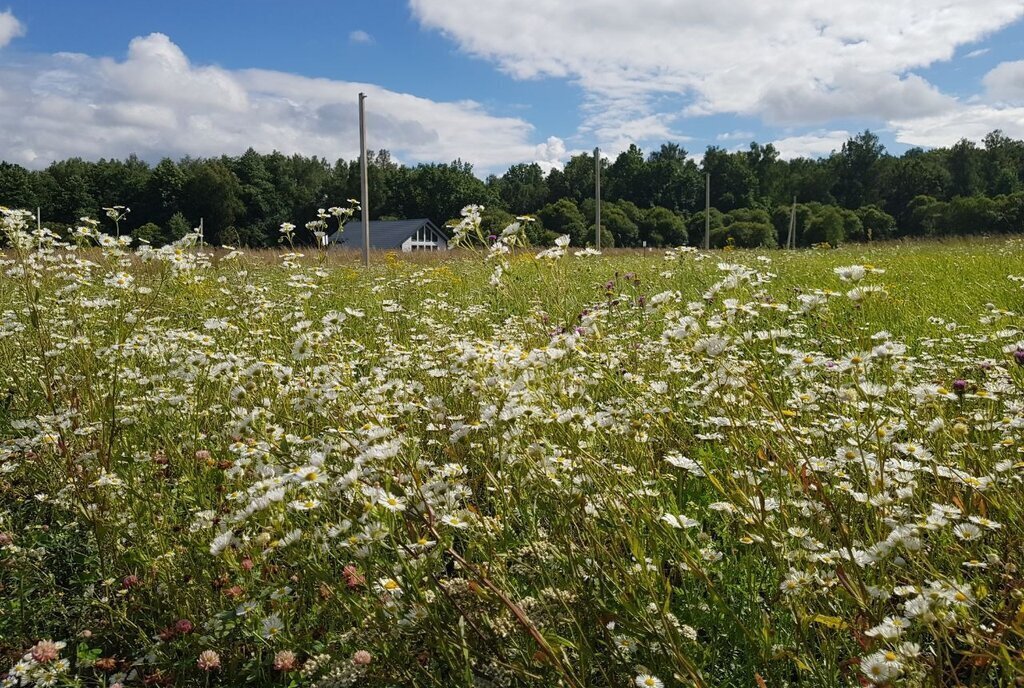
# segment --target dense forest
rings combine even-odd
[[[888,154],[875,134],[865,130],[827,158],[782,160],[774,146],[751,143],[747,150],[731,151],[711,145],[698,165],[681,146],[670,142],[647,154],[635,145],[602,165],[602,234],[604,246],[663,246],[701,243],[704,230],[704,174],[711,174],[711,245],[774,246],[784,242],[795,197],[798,245],[892,238],[1024,232],[1024,142],[993,132],[979,145],[964,139],[950,148],[909,150],[898,156]],[[359,162],[258,153],[251,149],[239,157],[165,159],[153,166],[139,159],[87,161],[69,158],[37,171],[0,161],[0,205],[41,210],[46,226],[61,232],[85,216],[103,219],[101,207],[119,204],[131,208],[119,229],[156,245],[178,238],[203,221],[208,243],[270,247],[278,242],[280,223],[313,220],[318,208],[343,204],[359,195]],[[535,215],[530,231],[535,243],[545,243],[557,234],[569,234],[576,245],[586,244],[594,234],[594,158],[586,153],[572,157],[562,170],[543,171],[538,164],[515,164],[502,175],[479,179],[467,163],[399,165],[384,150],[368,155],[372,219],[428,217],[441,226],[469,202],[485,205],[484,222],[496,232],[518,215]]]

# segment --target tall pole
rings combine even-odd
[[[706,196],[705,219],[705,228],[703,246],[704,250],[709,250],[710,246],[710,173],[706,173]]]
[[[595,246],[596,250],[601,250],[601,173],[600,152],[597,146],[594,150],[595,166]]]
[[[796,213],[796,196],[794,195],[790,221],[789,231],[786,248],[789,249],[795,249],[795,235]]]
[[[205,248],[205,238],[204,219],[205,218],[201,217],[199,228],[199,236],[200,248]]]
[[[37,207],[37,215],[36,213],[37,221],[37,231],[41,232],[41,207]]]
[[[365,109],[364,102],[367,96],[363,93],[359,93],[360,161],[361,191],[361,213],[363,237],[363,261],[365,266],[369,268],[370,245],[368,180],[366,142]]]

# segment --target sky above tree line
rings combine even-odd
[[[238,155],[249,147],[337,159],[358,154],[356,94],[366,91],[370,148],[387,149],[404,164],[465,159],[481,174],[500,172],[516,162],[537,162],[547,169],[563,165],[573,153],[599,146],[612,158],[632,142],[649,148],[673,140],[699,156],[708,145],[744,149],[751,140],[774,143],[784,158],[827,155],[858,131],[871,127],[890,151],[951,145],[962,137],[977,141],[995,128],[1024,139],[1024,2],[1017,0],[851,0],[847,2],[736,0],[723,4],[689,0],[561,0],[557,2],[442,0],[376,1],[181,0],[159,3],[126,0],[12,0],[0,9],[0,159],[35,168],[75,155],[86,158]]]

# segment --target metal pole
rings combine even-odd
[[[709,250],[710,246],[710,173],[706,173],[706,197],[705,220],[705,228],[703,246],[704,250]]]
[[[363,259],[365,267],[369,267],[370,245],[368,193],[368,168],[366,146],[365,108],[364,103],[366,97],[365,93],[359,93],[360,161],[361,191],[361,213],[363,236]]]
[[[37,231],[41,232],[41,207],[37,207]]]
[[[199,228],[200,248],[204,248],[205,244],[205,238],[204,219],[205,218],[201,217]]]
[[[595,164],[595,246],[596,250],[601,250],[601,173],[600,152],[597,146],[594,150]]]

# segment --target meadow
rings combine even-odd
[[[470,208],[454,232],[463,250],[444,258],[377,255],[366,270],[351,256],[308,249],[273,252],[199,249],[192,236],[165,248],[133,247],[86,222],[71,240],[38,230],[28,214],[5,210],[0,301],[0,655],[1,686],[637,686],[1019,686],[1024,669],[1024,244],[1017,238],[857,245],[828,250],[595,252],[561,244],[545,250],[524,247],[518,222],[495,240],[479,237],[479,215]]]

